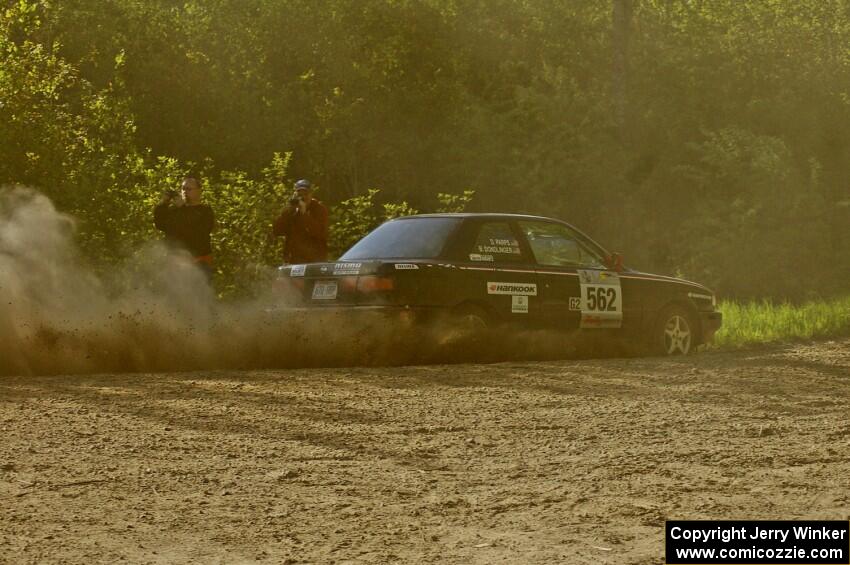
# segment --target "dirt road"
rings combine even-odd
[[[850,340],[744,352],[707,353],[684,360],[622,359],[389,368],[35,377],[0,377],[0,559],[13,563],[59,562],[208,563],[340,563],[350,562],[662,563],[664,518],[849,518],[850,510]]]

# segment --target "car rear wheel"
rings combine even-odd
[[[652,340],[650,348],[652,354],[667,356],[687,355],[693,352],[696,346],[695,325],[691,313],[682,306],[672,305],[663,309],[651,336]]]
[[[459,329],[473,332],[486,330],[490,325],[490,319],[486,312],[483,308],[471,304],[467,305],[463,305],[455,309],[453,313],[453,325]]]
[[[468,346],[480,343],[490,323],[490,318],[484,309],[471,304],[464,304],[450,311],[448,315],[437,320],[435,326],[437,342],[440,346],[459,347],[463,349],[465,353],[469,352]]]

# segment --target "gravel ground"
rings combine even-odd
[[[343,563],[347,562],[464,563],[662,563],[665,518],[850,519],[850,340],[735,352],[705,353],[685,359],[618,359],[344,369],[321,369],[29,377],[0,377],[0,505],[0,561],[15,563]]]

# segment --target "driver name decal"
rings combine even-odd
[[[489,238],[489,245],[478,245],[477,249],[480,253],[489,254],[495,253],[498,254],[514,254],[519,255],[521,252],[518,241],[514,239]]]

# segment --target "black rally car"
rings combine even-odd
[[[721,313],[716,310],[715,295],[704,286],[684,280],[639,272],[623,267],[620,257],[607,251],[574,226],[549,218],[523,215],[462,213],[419,215],[395,219],[382,224],[348,250],[337,262],[280,266],[277,284],[295,291],[297,308],[316,308],[383,311],[389,314],[429,321],[437,314],[449,314],[465,324],[488,326],[503,323],[524,327],[609,333],[632,339],[653,353],[665,355],[686,354],[710,340],[721,324]]]

